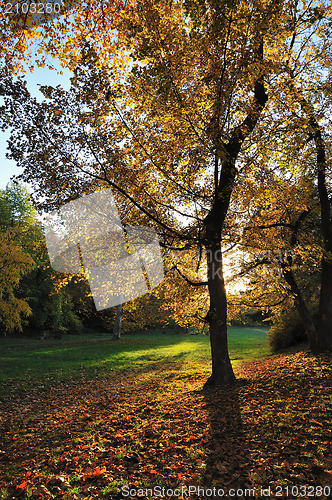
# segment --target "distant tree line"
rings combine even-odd
[[[51,268],[46,245],[43,228],[26,187],[16,181],[11,181],[4,190],[0,191],[0,286],[0,332],[4,335],[11,333],[23,332],[38,335],[44,330],[56,330],[65,333],[80,333],[84,327],[109,331],[113,331],[114,323],[116,319],[116,307],[98,312],[96,311],[87,281],[83,275],[72,275],[56,272]],[[167,326],[179,328],[190,323],[195,324],[189,304],[185,298],[188,294],[180,278],[173,277],[167,285],[133,301],[123,305],[122,331],[126,332],[154,327]],[[170,300],[169,283],[172,282],[173,300]],[[187,315],[182,309],[187,303]],[[182,321],[177,320],[181,315]]]

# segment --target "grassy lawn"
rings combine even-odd
[[[25,338],[0,338],[0,382],[10,379],[19,379],[27,381],[29,377],[36,378],[52,376],[67,377],[83,372],[94,374],[106,371],[144,368],[153,363],[179,362],[183,365],[188,365],[194,361],[202,365],[210,362],[210,351],[209,338],[204,335],[176,334],[165,334],[160,331],[142,335],[128,335],[116,342],[110,340],[110,335],[105,334],[65,335],[62,340],[41,340]],[[267,336],[267,329],[259,327],[255,328],[245,328],[229,327],[229,338],[230,356],[234,366],[245,360],[259,359],[268,355]]]

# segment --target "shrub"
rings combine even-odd
[[[64,316],[62,324],[62,327],[66,333],[78,334],[82,332],[83,328],[83,324],[82,322],[78,317],[72,310],[68,310]]]
[[[274,319],[274,323],[271,328],[268,335],[268,339],[270,347],[273,352],[295,345],[307,339],[305,331],[298,313],[295,309],[289,309],[281,312]]]

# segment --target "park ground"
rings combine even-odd
[[[60,341],[10,338],[0,340],[1,355],[0,384],[0,499],[60,499],[181,498],[220,498],[223,491],[225,498],[332,498],[332,400],[331,355],[314,357],[305,350],[285,353],[275,356],[269,355],[266,330],[259,328],[230,328],[230,354],[237,378],[235,386],[203,392],[202,387],[210,372],[209,339],[205,336],[153,332],[143,335],[130,335],[115,343],[105,335],[67,336]]]

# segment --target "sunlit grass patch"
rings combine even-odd
[[[203,335],[148,333],[144,335],[137,335],[125,336],[117,342],[112,341],[108,335],[89,335],[75,336],[67,335],[60,341],[50,341],[21,338],[0,338],[0,345],[1,350],[0,381],[11,379],[28,382],[30,378],[56,378],[61,379],[81,375],[83,371],[88,376],[96,376],[98,371],[105,372],[133,369],[149,369],[152,363],[180,362],[185,371],[187,365],[204,366],[210,363],[210,349],[209,338]],[[229,327],[229,340],[230,356],[235,366],[244,360],[257,359],[268,355],[267,337],[266,329],[258,328],[241,328]]]

